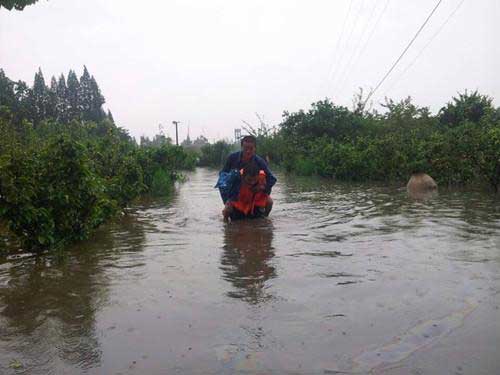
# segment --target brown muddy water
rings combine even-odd
[[[242,374],[500,374],[500,201],[491,194],[475,192],[440,191],[439,195],[423,201],[410,199],[403,188],[335,183],[281,176],[274,190],[275,208],[269,218],[223,224],[220,213],[222,206],[217,190],[213,189],[217,171],[199,168],[177,187],[171,198],[136,205],[124,219],[101,228],[91,240],[69,249],[64,256],[13,256],[0,259],[0,374]]]

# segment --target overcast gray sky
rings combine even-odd
[[[143,1],[107,0],[42,0],[21,12],[0,10],[0,66],[12,80],[24,80],[32,84],[34,74],[40,66],[48,83],[51,75],[65,74],[73,68],[80,77],[84,63],[97,80],[117,123],[135,136],[157,134],[159,123],[163,123],[169,135],[174,136],[172,120],[181,121],[180,138],[184,139],[189,123],[191,139],[203,133],[211,140],[232,137],[234,128],[241,127],[243,119],[256,124],[255,111],[271,125],[279,123],[283,112],[309,108],[312,102],[328,97],[337,103],[351,106],[352,96],[359,86],[368,91],[378,83],[411,39],[436,4],[438,0],[328,0],[320,1],[270,0],[195,0]],[[386,96],[397,99],[411,95],[417,104],[428,106],[435,112],[458,92],[468,88],[492,96],[497,107],[500,99],[500,43],[500,0],[443,0],[436,12],[403,59],[373,97],[375,105]]]

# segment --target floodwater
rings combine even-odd
[[[225,224],[221,219],[222,204],[215,188],[216,171],[200,168],[179,185],[170,199],[150,201],[133,207],[129,215],[100,229],[91,240],[78,244],[61,255],[1,257],[0,262],[0,374],[234,374],[500,374],[500,201],[491,194],[479,192],[440,191],[439,195],[423,200],[410,199],[402,187],[343,184],[326,181],[281,176],[273,192],[275,207],[269,218]]]

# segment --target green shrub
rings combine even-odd
[[[222,167],[228,155],[234,150],[234,146],[224,141],[219,141],[213,144],[208,144],[204,145],[201,149],[201,154],[198,165],[203,166]]]
[[[21,81],[15,82],[6,77],[0,68],[0,223],[4,229],[6,224],[21,241],[25,250],[35,250],[59,246],[65,243],[86,238],[94,228],[118,212],[139,195],[151,191],[165,193],[172,185],[178,170],[195,168],[196,156],[168,143],[148,144],[153,147],[139,147],[126,131],[116,125],[110,112],[106,114],[101,107],[104,101],[96,83],[91,84],[95,100],[91,107],[81,92],[72,92],[73,108],[67,106],[68,87],[62,77],[57,84],[60,89],[54,98],[44,82],[41,70],[36,74],[33,89]],[[68,80],[76,84],[78,80],[74,72],[70,71]],[[85,67],[82,81],[91,79]],[[36,90],[38,100],[32,100]]]
[[[383,180],[406,181],[413,172],[427,172],[441,184],[460,185],[486,181],[497,191],[500,185],[500,148],[499,144],[500,122],[500,109],[493,108],[491,99],[476,92],[469,94],[465,92],[442,109],[436,116],[432,116],[428,108],[415,106],[409,97],[399,102],[387,100],[384,107],[388,110],[383,114],[361,110],[350,111],[327,101],[315,102],[309,111],[285,112],[279,131],[263,141],[266,150],[274,150],[279,153],[274,157],[286,170],[302,175],[316,174],[327,177],[350,180]]]
[[[119,207],[124,207],[135,198],[145,191],[147,187],[144,183],[143,178],[143,170],[133,155],[127,155],[117,164],[114,175],[106,180],[106,191],[109,196],[109,198],[115,201]]]
[[[475,155],[475,163],[478,167],[479,172],[482,177],[489,182],[496,192],[498,192],[500,187],[500,126],[491,126],[479,136],[479,146]]]
[[[316,170],[315,167],[313,160],[304,158],[299,158],[295,161],[294,170],[298,175],[303,176],[309,176],[314,175]]]
[[[152,195],[157,196],[162,196],[169,195],[171,191],[172,185],[172,181],[171,174],[163,169],[158,168],[153,174],[152,184],[150,191]]]
[[[86,238],[94,228],[98,226],[115,211],[112,202],[105,197],[103,180],[93,173],[91,164],[82,145],[76,142],[60,138],[37,153],[21,152],[3,157],[0,166],[0,214],[7,222],[9,227],[20,239],[26,248],[37,250],[61,245],[67,242]]]

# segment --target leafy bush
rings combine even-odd
[[[476,92],[470,94],[465,92],[443,107],[437,116],[432,116],[428,108],[415,106],[409,97],[397,103],[388,99],[384,105],[387,111],[381,115],[375,111],[369,112],[359,108],[351,111],[344,107],[337,106],[327,100],[312,104],[310,111],[285,112],[279,132],[266,139],[266,149],[278,151],[276,158],[287,171],[308,175],[313,174],[350,180],[391,180],[404,181],[414,172],[425,172],[430,174],[441,184],[467,184],[479,181],[487,182],[497,191],[500,184],[500,148],[498,135],[500,131],[500,109],[493,108],[491,99]]]
[[[451,127],[455,127],[466,121],[474,123],[478,123],[486,116],[491,116],[494,114],[495,110],[492,105],[492,99],[475,91],[471,95],[466,90],[464,94],[461,94],[457,97],[453,97],[452,101],[440,110],[439,117],[441,124]]]
[[[28,249],[41,249],[57,246],[69,241],[80,240],[87,237],[91,231],[114,212],[113,204],[105,197],[103,181],[92,172],[91,164],[82,145],[76,142],[61,138],[37,153],[19,152],[14,155],[3,156],[0,166],[0,213],[11,229]]]
[[[172,180],[171,176],[165,170],[158,168],[153,174],[152,182],[150,190],[151,194],[155,196],[164,196],[169,194],[172,186]]]
[[[200,159],[198,164],[201,166],[206,166],[221,167],[225,161],[226,157],[236,148],[234,146],[224,141],[218,141],[217,143],[204,145],[201,149],[201,154]]]
[[[309,176],[314,175],[316,171],[315,166],[313,160],[309,159],[302,158],[298,158],[295,162],[294,170],[298,175],[305,176]]]
[[[89,102],[87,93],[83,91],[73,70],[68,75],[68,86],[62,75],[56,85],[46,87],[41,70],[36,74],[33,88],[28,87],[24,82],[13,82],[0,70],[0,222],[3,228],[6,224],[21,241],[26,250],[36,250],[54,247],[88,237],[94,228],[118,212],[140,194],[168,190],[181,169],[193,169],[197,156],[171,144],[156,144],[149,147],[139,147],[126,131],[115,125],[111,112],[105,113],[101,107],[104,101],[96,82],[84,67],[84,73],[80,81],[90,85],[93,99]]]

